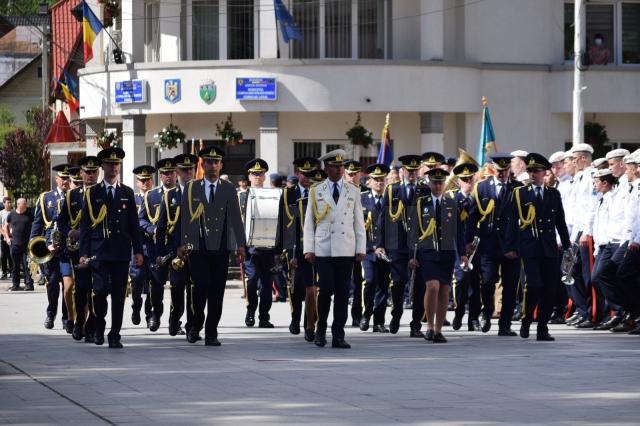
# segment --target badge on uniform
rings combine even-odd
[[[173,198],[171,200],[171,205],[176,205],[176,200],[177,199]]]
[[[51,200],[49,200],[47,204],[47,208],[52,208],[53,206],[53,204]]]

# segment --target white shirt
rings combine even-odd
[[[606,245],[609,241],[607,232],[607,228],[609,224],[609,218],[608,220],[611,205],[612,195],[612,191],[609,191],[602,196],[601,201],[598,202],[596,208],[594,215],[594,222],[592,228],[592,235],[594,243],[595,254],[597,254],[600,246]]]
[[[628,204],[629,194],[630,196],[628,182],[625,176],[620,178],[618,186],[611,190],[611,198],[608,216],[607,237],[608,242],[620,244],[629,237],[625,238],[626,231],[625,220],[626,211]]]
[[[637,179],[627,185],[627,201],[625,209],[624,228],[624,234],[623,241],[627,241],[640,243],[640,221],[639,217],[640,203],[640,194],[638,186],[640,179]]]
[[[213,182],[208,181],[205,177],[204,179],[205,189],[205,195],[206,197],[208,202],[210,202],[211,188],[213,185],[213,189],[214,197],[217,191],[217,187],[219,182],[219,179],[215,179],[217,180]]]
[[[593,183],[593,176],[595,172],[594,168],[590,167],[577,173],[574,179],[574,194],[571,207],[575,213],[573,219],[573,229],[571,239],[574,240],[578,232],[582,231],[584,236],[593,235],[593,224],[595,216],[596,203],[598,199],[597,193],[594,188]]]
[[[540,186],[535,185],[531,185],[533,186],[534,194],[537,198],[539,192],[541,199],[544,199],[544,185]]]
[[[496,197],[499,198],[506,185],[507,184],[502,182],[494,176],[493,178],[494,182],[495,188]]]

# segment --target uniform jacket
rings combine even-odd
[[[302,190],[298,184],[291,188],[284,188],[281,195],[279,205],[275,253],[281,253],[286,250],[290,259],[292,258],[294,245],[296,250],[295,257],[301,257],[303,249],[303,222],[308,198],[302,199]]]
[[[379,218],[382,214],[382,196],[380,200],[380,207],[376,207],[376,201],[375,196],[372,191],[366,191],[361,193],[361,201],[364,215],[366,236],[367,248],[367,260],[372,261],[376,260],[375,252],[377,242],[380,240],[380,222]]]
[[[407,243],[409,247],[414,247],[417,242],[419,251],[426,251],[432,260],[438,260],[440,253],[447,252],[456,251],[461,254],[465,253],[464,248],[464,232],[461,217],[461,211],[455,193],[445,193],[441,198],[440,211],[439,218],[436,212],[432,195],[429,195],[419,198],[419,209],[418,213],[421,215],[422,229],[419,223],[416,223],[416,231],[409,234]],[[432,234],[419,241],[419,237],[423,231],[427,229],[431,219],[435,219],[435,230]]]
[[[343,180],[342,187],[337,205],[333,200],[330,179],[324,181],[313,186],[309,196],[309,204],[306,212],[304,226],[304,253],[313,253],[320,257],[352,257],[357,253],[366,254],[366,239],[360,192],[359,188]],[[316,215],[314,211],[318,214],[318,222],[316,225]]]
[[[69,232],[73,229],[79,229],[82,208],[84,203],[85,189],[82,187],[78,187],[68,191],[67,192],[61,203],[60,211],[56,219],[59,230],[61,234],[61,250],[60,257],[61,261],[68,262],[69,260],[69,253],[67,250],[67,239]]]
[[[162,202],[165,190],[161,185],[148,191],[143,198],[142,204],[138,210],[138,217],[143,239],[142,238],[144,252],[145,256],[149,256],[152,260],[157,256],[156,239],[155,237],[156,227],[160,212],[160,206]]]
[[[429,191],[429,187],[415,185],[415,196],[411,199],[408,198],[407,187],[404,183],[397,183],[389,186],[385,189],[382,201],[382,213],[379,218],[379,238],[376,246],[383,248],[388,251],[403,251],[408,252],[409,248],[406,246],[407,234],[412,232],[417,219],[415,210],[416,202],[419,197],[428,195]],[[397,214],[400,205],[402,205],[403,212],[398,219],[394,221],[390,214]]]
[[[109,203],[104,181],[93,186],[86,191],[86,196],[81,215],[80,226],[80,257],[87,257],[96,256],[96,261],[130,261],[132,250],[134,254],[142,254],[142,245],[140,239],[139,226],[133,189],[118,182],[116,186],[113,202]],[[107,213],[102,221],[94,226],[92,218],[97,220],[103,207]]]
[[[181,213],[180,217],[181,227],[181,245],[192,243],[195,251],[204,250],[217,253],[236,250],[246,244],[246,240],[237,192],[232,184],[219,178],[213,204],[209,203],[205,194],[205,186],[204,179],[192,180],[185,185],[185,192],[182,197],[180,207]],[[201,213],[198,216],[198,209]]]
[[[182,192],[179,185],[174,188],[163,193],[163,197],[159,209],[159,215],[155,230],[156,240],[157,256],[164,256],[170,253],[176,254],[180,244],[181,226],[181,222],[180,218],[181,212],[180,206],[182,201]]]
[[[31,239],[37,236],[45,236],[48,240],[53,229],[53,224],[55,223],[63,196],[56,190],[45,192],[41,194],[35,207],[34,218],[31,228],[30,239]]]

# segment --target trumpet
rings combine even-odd
[[[170,253],[160,258],[157,262],[152,265],[151,266],[151,270],[156,271],[160,269],[162,267],[175,256],[173,252],[170,252]]]
[[[473,270],[473,266],[472,262],[475,255],[479,246],[480,238],[479,236],[475,236],[471,244],[471,247],[469,251],[467,263],[461,265],[461,269],[465,272],[467,272]]]
[[[579,253],[579,241],[582,235],[582,231],[578,233],[575,241],[569,249],[564,251],[562,258],[561,267],[562,275],[561,280],[564,284],[569,286],[574,285],[573,270],[575,264]]]
[[[175,257],[171,262],[171,266],[173,270],[178,271],[184,268],[185,264],[185,261],[180,257]],[[183,255],[186,257],[190,255],[194,248],[193,244],[190,243],[186,243],[184,247],[184,251]]]

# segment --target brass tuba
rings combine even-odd
[[[51,252],[48,248],[47,239],[43,236],[36,236],[30,240],[27,247],[29,256],[36,264],[44,264],[48,262],[53,258],[55,251]],[[55,223],[52,232],[52,244],[56,249],[60,246],[61,237],[60,232]]]
[[[458,148],[459,156],[454,168],[462,164],[473,164],[479,166],[476,160],[468,153],[462,148]],[[453,167],[448,178],[446,179],[444,187],[444,192],[457,188],[458,184],[458,180],[457,176],[453,172]]]

